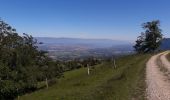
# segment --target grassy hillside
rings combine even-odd
[[[170,52],[167,56],[167,58],[170,62]]]
[[[65,73],[65,77],[59,80],[58,79],[58,83],[54,85],[47,90],[48,89],[43,89],[33,93],[25,95],[21,97],[20,96],[20,100],[133,100],[131,99],[138,100],[144,100],[145,98],[145,64],[148,59],[151,55],[130,55],[132,56],[128,56],[120,58],[116,61],[118,67],[117,69],[113,69],[113,63],[111,62],[105,62],[101,64],[96,66],[96,67],[91,73],[91,75],[87,76],[87,69],[85,68],[80,69],[68,72]]]

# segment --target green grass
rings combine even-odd
[[[86,68],[82,68],[77,70],[71,71],[65,73],[64,78],[58,80],[57,84],[56,84],[52,86],[48,89],[43,89],[30,94],[26,94],[26,95],[20,97],[20,100],[133,100],[145,100],[145,64],[148,59],[151,55],[130,55],[132,56],[128,56],[120,58],[116,61],[118,67],[117,69],[113,69],[113,64],[110,62],[105,62],[101,64],[96,66],[89,76],[87,74],[87,70]]]
[[[167,58],[170,62],[170,52],[167,56]]]

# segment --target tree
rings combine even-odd
[[[144,23],[143,25],[142,23],[142,26],[145,31],[146,32],[142,32],[141,34],[142,35],[138,37],[136,41],[136,43],[134,47],[137,52],[140,53],[154,52],[160,45],[162,38],[163,35],[162,35],[160,27],[160,22],[159,20],[155,20],[153,21]]]
[[[38,81],[44,81],[44,78],[52,79],[53,78],[58,78],[62,75],[62,71],[60,67],[59,66],[55,66],[55,62],[47,56],[45,52],[38,50],[37,44],[38,44],[36,39],[35,39],[30,35],[25,34],[25,33],[21,36],[19,36],[15,29],[6,23],[4,21],[0,20],[0,100],[12,100],[17,96],[21,95],[28,92],[34,91],[37,87]]]

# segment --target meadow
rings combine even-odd
[[[116,64],[117,68],[115,69],[112,61],[102,62],[104,63],[94,66],[94,69],[90,71],[90,75],[87,74],[87,68],[82,68],[71,71],[66,72],[64,73],[64,77],[58,80],[57,79],[57,83],[47,89],[42,89],[32,93],[24,95],[20,97],[20,100],[145,100],[145,91],[146,87],[145,78],[145,65],[147,61],[151,55],[147,54],[143,54],[145,55],[131,55],[123,57],[116,59]]]

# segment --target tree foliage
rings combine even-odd
[[[34,90],[38,87],[37,86],[38,81],[42,81],[46,78],[51,79],[55,77],[59,77],[62,75],[62,71],[61,67],[57,66],[56,65],[54,61],[46,56],[46,52],[38,50],[37,44],[38,44],[37,40],[30,35],[24,33],[21,37],[16,31],[16,30],[6,23],[4,21],[0,20],[0,100],[9,100],[13,99],[17,96]]]
[[[137,38],[136,43],[134,47],[137,52],[140,53],[154,52],[160,45],[162,39],[162,35],[160,27],[160,21],[158,20],[154,20],[156,21],[153,21],[142,24],[142,26],[145,31],[146,32],[142,32],[140,36]]]

